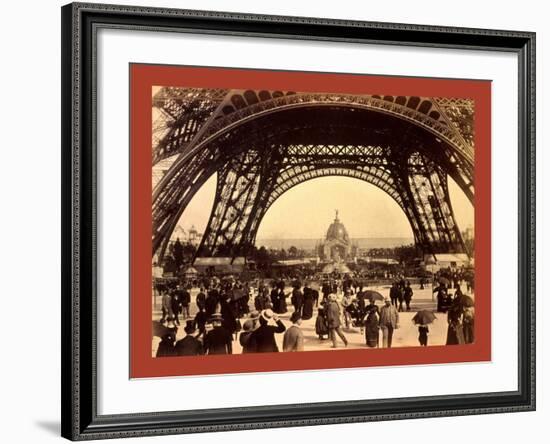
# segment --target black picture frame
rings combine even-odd
[[[62,437],[77,440],[278,427],[524,411],[535,410],[535,33],[311,18],[255,15],[95,4],[73,3],[62,7],[62,128]],[[100,27],[214,34],[379,44],[512,52],[517,54],[519,67],[519,130],[518,147],[519,169],[519,225],[518,391],[388,399],[372,401],[364,400],[302,404],[127,414],[101,416],[97,414],[96,347],[96,176],[96,41],[96,32]]]

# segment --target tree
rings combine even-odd
[[[296,258],[298,254],[298,250],[297,247],[293,246],[291,246],[288,251],[288,255],[293,258]]]
[[[413,245],[409,245],[407,246],[402,246],[395,248],[395,256],[401,264],[405,264],[413,262],[418,256],[417,248]]]
[[[190,263],[195,255],[197,251],[197,247],[189,243],[186,243],[183,247],[183,253],[184,261],[188,263]]]

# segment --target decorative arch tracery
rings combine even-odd
[[[229,92],[218,104],[217,109],[181,149],[181,154],[154,191],[153,210],[153,252],[163,252],[176,223],[195,193],[215,171],[218,175],[216,196],[211,216],[201,243],[200,254],[215,254],[218,245],[231,245],[235,256],[239,255],[254,242],[259,224],[270,205],[282,194],[305,180],[331,175],[355,177],[373,184],[385,191],[400,205],[409,220],[417,245],[427,251],[461,252],[465,249],[453,214],[447,189],[447,175],[452,176],[472,202],[474,193],[473,172],[473,148],[459,132],[451,126],[436,101],[412,97],[351,96],[324,94],[298,94],[290,92]]]

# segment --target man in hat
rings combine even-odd
[[[183,292],[182,287],[178,285],[173,291],[171,297],[171,306],[173,314],[174,321],[176,325],[180,326],[179,315],[182,311],[182,298]]]
[[[292,326],[286,330],[283,339],[283,352],[295,352],[304,351],[304,338],[303,333],[300,328],[301,320],[301,316],[299,312],[296,311],[291,314],[290,321],[292,322]]]
[[[399,321],[399,315],[396,307],[392,304],[390,299],[386,297],[384,301],[385,301],[385,305],[380,309],[379,326],[382,331],[383,337],[383,347],[387,348],[391,348],[392,345],[393,331],[399,327],[398,323]]]
[[[243,327],[243,332],[239,336],[239,341],[242,347],[242,353],[256,353],[256,344],[252,334],[257,328],[259,324],[258,321],[260,317],[260,312],[255,310],[250,313],[248,319],[244,322]]]
[[[259,326],[251,336],[251,340],[255,342],[256,352],[279,352],[275,339],[275,334],[284,332],[286,328],[282,322],[274,312],[270,309],[266,309],[261,312],[259,320]]]
[[[291,298],[291,303],[293,304],[295,312],[298,312],[301,316],[304,300],[304,296],[301,290],[300,289],[300,284],[296,283],[293,290]]]
[[[225,329],[222,325],[223,321],[222,315],[218,313],[214,313],[211,318],[210,321],[213,327],[212,330],[207,332],[204,340],[204,350],[205,354],[232,354],[232,334]]]
[[[199,330],[199,334],[198,336],[205,334],[206,330],[206,324],[208,320],[208,316],[206,312],[204,307],[199,307],[199,310],[195,316],[194,321],[193,320],[195,327]]]
[[[205,301],[205,311],[209,317],[210,316],[217,311],[219,311],[219,305],[220,295],[219,288],[215,287],[208,290],[207,295]]]
[[[202,310],[200,309],[205,310],[206,306],[206,296],[205,289],[203,285],[201,285],[199,291],[199,292],[196,297],[195,302],[199,311]]]
[[[255,341],[251,340],[254,329],[254,321],[247,319],[243,325],[243,330],[239,336],[239,341],[242,347],[242,353],[245,354],[250,353],[254,353],[256,350]]]
[[[398,282],[394,281],[390,289],[390,294],[391,304],[396,307],[398,306],[398,300],[400,296],[401,292],[399,286],[398,287]]]
[[[413,291],[410,284],[410,281],[407,280],[405,286],[403,293],[404,293],[404,299],[406,306],[406,311],[410,310],[411,301],[413,296]]]
[[[163,289],[162,304],[162,317],[160,321],[161,323],[165,323],[166,322],[174,319],[174,314],[172,310],[172,298],[168,290],[166,288],[164,291]]]
[[[158,346],[157,350],[156,357],[167,357],[174,356],[174,345],[176,332],[172,329],[163,335],[161,341]]]
[[[187,320],[184,329],[186,336],[180,340],[175,344],[175,354],[178,356],[194,356],[203,354],[203,348],[201,343],[193,334],[196,330],[194,320]]]
[[[189,307],[191,299],[190,291],[192,287],[188,286],[187,287],[181,290],[181,308],[182,316],[186,319],[190,317],[190,312]]]
[[[351,291],[347,288],[344,292],[344,295],[341,302],[342,306],[345,326],[346,329],[349,329],[352,320],[348,308],[352,303],[353,299]]]
[[[347,347],[348,342],[342,331],[340,319],[340,307],[337,301],[336,294],[332,293],[328,297],[328,303],[326,307],[326,313],[327,321],[329,332],[329,336],[333,342],[332,349],[337,347],[336,336],[337,334]]]

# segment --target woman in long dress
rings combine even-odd
[[[281,281],[277,283],[277,294],[276,296],[277,302],[274,302],[274,306],[275,310],[274,311],[279,314],[283,314],[287,312],[287,302],[286,300],[287,296],[284,291],[285,285],[283,281]]]
[[[474,307],[469,307],[464,309],[463,318],[463,324],[464,340],[466,344],[474,343],[474,330],[475,332],[474,323]]]
[[[452,305],[447,314],[448,318],[448,327],[446,345],[456,345],[465,343],[464,339],[463,328],[461,321],[461,319],[463,312],[462,307],[458,304]]]
[[[314,291],[306,285],[303,292],[304,298],[304,302],[302,310],[302,319],[307,320],[311,319],[313,315],[314,296]]]
[[[365,328],[366,346],[373,348],[379,346],[379,318],[376,310],[370,309],[365,320]]]
[[[315,330],[320,340],[326,339],[325,338],[324,336],[329,334],[329,331],[325,312],[324,308],[320,307],[319,306],[315,326]]]

